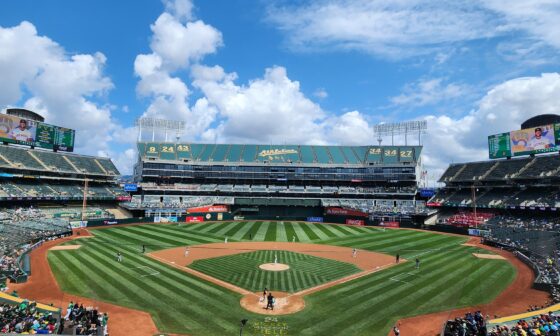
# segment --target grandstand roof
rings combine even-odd
[[[37,150],[10,145],[0,145],[0,168],[7,168],[13,170],[28,170],[43,171],[55,173],[65,173],[85,175],[110,176],[116,176],[120,174],[112,161],[108,158],[88,156],[84,155]]]
[[[326,146],[304,145],[275,145],[233,144],[185,144],[150,142],[139,142],[138,147],[138,152],[142,160],[169,161],[204,163],[233,163],[262,164],[266,163],[279,164],[295,164],[346,165],[357,165],[380,164],[386,165],[415,164],[419,159],[422,150],[422,146]]]

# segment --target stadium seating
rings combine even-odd
[[[43,150],[35,150],[21,147],[13,146],[0,145],[0,167],[4,167],[12,169],[22,169],[48,171],[58,173],[76,173],[115,176],[120,174],[110,159],[106,158],[99,158],[66,153],[56,153]]]
[[[501,180],[515,178],[523,168],[527,166],[534,158],[521,158],[523,159],[503,160],[497,161],[497,166],[483,179],[488,181],[495,180]]]
[[[455,164],[451,164],[443,174],[439,181],[446,183],[476,181],[489,182],[493,181],[516,180],[560,177],[560,155],[555,154],[553,155],[547,155],[525,158],[517,158],[509,160],[500,160]]]
[[[491,161],[486,161],[484,162],[479,162],[466,164],[465,168],[461,171],[455,176],[454,181],[469,181],[480,180],[493,166],[497,164],[497,162]]]
[[[138,151],[142,158],[149,160],[178,161],[184,159],[196,162],[232,162],[280,164],[293,164],[297,163],[331,165],[364,165],[370,162],[381,164],[415,163],[420,156],[422,146],[394,146],[374,147],[380,150],[379,155],[368,155],[372,146],[315,146],[293,145],[246,145],[224,144],[191,144],[157,143],[138,143]],[[93,166],[87,166],[93,171],[98,170]]]
[[[544,156],[539,156],[534,158],[534,161],[531,162],[531,166],[521,172],[517,178],[531,178],[556,177],[560,177],[560,155],[548,155]]]

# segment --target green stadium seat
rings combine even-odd
[[[244,162],[255,162],[257,153],[258,147],[257,145],[245,145],[243,149],[242,160]]]
[[[300,150],[301,162],[304,163],[309,163],[309,164],[317,162],[317,159],[313,150],[311,146],[300,146]]]
[[[219,145],[215,145],[215,147],[211,155],[211,161],[217,162],[221,162],[225,161],[225,158],[229,150],[230,145],[218,144]]]
[[[328,164],[332,162],[332,159],[329,154],[327,150],[327,147],[323,146],[312,146],[313,149],[315,153],[317,159],[317,163],[324,164]]]
[[[333,163],[338,164],[343,164],[347,163],[347,160],[344,154],[341,149],[342,147],[329,146],[327,148],[333,160]]]
[[[350,147],[343,146],[345,147],[340,147],[340,149],[343,153],[346,159],[347,159],[347,163],[352,164],[359,164],[363,163],[363,160],[357,156],[356,152]]]
[[[243,150],[244,145],[230,145],[230,148],[227,156],[225,159],[226,161],[231,162],[238,162],[240,161]]]

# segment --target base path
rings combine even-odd
[[[229,243],[215,243],[190,246],[187,255],[185,247],[178,247],[152,252],[147,255],[155,257],[159,260],[164,260],[171,264],[179,266],[187,266],[196,260],[212,258],[261,250],[279,250],[296,252],[353,264],[365,271],[373,270],[393,264],[395,260],[394,256],[363,250],[358,250],[355,257],[352,256],[352,248],[337,246],[314,244],[283,242],[233,242]]]
[[[474,246],[494,252],[508,260],[517,270],[517,276],[510,286],[500,294],[491,303],[477,306],[431,314],[418,316],[404,319],[398,322],[401,335],[406,335],[431,336],[440,335],[443,325],[447,320],[463,316],[465,313],[480,310],[484,315],[488,314],[492,317],[497,316],[506,316],[515,314],[525,312],[530,305],[536,305],[540,306],[545,305],[549,298],[549,294],[547,292],[531,289],[535,278],[533,272],[530,268],[511,253],[506,251],[480,244],[479,238],[471,238],[468,243],[468,246]],[[393,336],[392,330],[388,335]]]
[[[119,306],[65,293],[60,288],[49,266],[47,259],[47,252],[55,246],[64,242],[77,238],[85,238],[90,233],[85,230],[81,230],[80,236],[73,236],[45,243],[30,254],[32,274],[27,282],[20,284],[9,283],[10,290],[17,290],[20,297],[32,300],[62,308],[63,315],[67,306],[70,301],[81,303],[86,307],[98,307],[99,312],[107,312],[109,316],[109,321],[108,326],[110,335],[122,336],[129,335],[150,336],[156,334],[158,331],[149,313],[141,311],[126,308]]]
[[[240,303],[242,307],[252,312],[268,315],[275,315],[292,314],[305,308],[304,296],[321,290],[383,270],[396,264],[393,256],[370,251],[360,250],[354,256],[352,248],[326,245],[283,242],[237,242],[233,243],[216,243],[192,246],[187,250],[185,246],[153,252],[148,254],[152,258],[214,283],[243,295]],[[273,311],[264,309],[266,302],[261,301],[262,293],[254,293],[224,281],[187,267],[192,263],[197,260],[250,252],[259,250],[274,250],[291,251],[344,262],[355,265],[363,271],[295,293],[272,292],[279,302]],[[260,265],[261,268],[265,267],[271,271],[280,271],[288,269],[289,265],[269,263]],[[402,263],[407,260],[401,259]]]

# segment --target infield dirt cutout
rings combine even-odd
[[[396,264],[393,256],[365,250],[358,250],[354,258],[351,248],[338,246],[284,242],[234,242],[230,243],[218,243],[190,246],[188,255],[185,255],[185,246],[152,252],[148,256],[201,278],[244,295],[240,302],[242,307],[252,312],[268,315],[276,315],[291,314],[302,310],[305,306],[304,296],[312,293],[383,270]],[[345,277],[294,293],[272,292],[276,299],[276,304],[274,310],[266,310],[266,301],[261,301],[262,293],[255,293],[187,267],[194,261],[260,250],[279,250],[295,252],[344,262],[353,264],[363,271]],[[275,267],[282,267],[282,264],[261,264]],[[275,269],[271,271],[280,271],[283,269]],[[401,258],[401,262],[407,261]]]
[[[473,257],[474,256],[478,258],[485,259],[490,259],[505,260],[506,258],[500,255],[494,254],[489,254],[473,253]]]
[[[50,248],[50,250],[73,250],[81,248],[82,245],[58,245]]]

